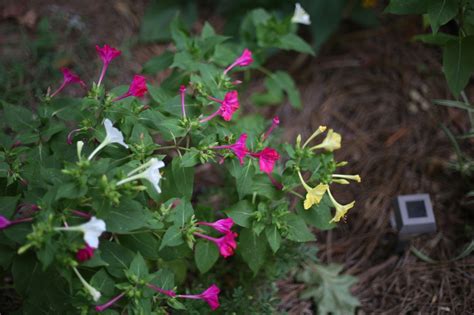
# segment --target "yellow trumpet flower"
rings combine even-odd
[[[322,149],[324,149],[330,152],[332,152],[335,150],[339,149],[341,146],[341,139],[342,139],[341,135],[333,131],[331,128],[328,132],[326,137],[321,144],[315,146],[311,148],[311,150]]]
[[[361,177],[358,175],[349,175],[337,174],[333,174],[332,177],[335,178],[345,179],[349,180],[353,180],[360,183],[361,181]],[[332,180],[335,182],[337,182],[337,180]]]
[[[331,201],[335,207],[336,211],[334,216],[330,221],[330,223],[337,222],[339,222],[347,213],[350,209],[354,207],[356,201],[352,201],[351,203],[344,205],[339,204],[334,198],[331,193],[329,189],[327,189],[329,197]]]
[[[310,209],[313,205],[315,205],[319,204],[325,193],[328,189],[330,187],[326,184],[320,184],[315,187],[316,188],[311,188],[304,180],[300,172],[298,172],[299,177],[301,182],[303,186],[306,190],[307,192],[306,197],[304,203],[304,209],[306,210]]]
[[[305,148],[309,143],[312,140],[316,137],[324,132],[327,128],[326,126],[319,126],[316,130],[305,142],[302,147],[303,148]]]

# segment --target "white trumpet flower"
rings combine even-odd
[[[56,227],[55,230],[62,231],[81,231],[84,235],[84,240],[90,247],[94,248],[98,248],[99,244],[99,238],[102,233],[106,230],[106,224],[104,221],[93,216],[88,222],[81,225],[68,227]]]
[[[296,3],[295,5],[295,9],[294,14],[291,20],[292,23],[297,23],[306,25],[310,25],[311,23],[310,17],[309,15],[302,7],[299,3]]]
[[[106,146],[110,144],[116,143],[121,145],[128,149],[128,145],[124,142],[124,137],[123,135],[117,128],[113,127],[112,123],[109,119],[105,119],[104,122],[104,126],[106,130],[106,136],[104,139],[96,149],[89,155],[88,160],[90,160],[102,149]]]
[[[146,163],[138,167],[126,175],[130,176],[118,182],[117,185],[118,186],[134,180],[143,179],[149,181],[153,186],[157,192],[157,193],[161,193],[161,188],[159,187],[159,183],[161,179],[161,175],[159,169],[165,166],[164,162],[159,160],[155,158],[152,158]],[[137,172],[142,171],[141,174]]]
[[[92,297],[95,302],[96,302],[100,299],[101,295],[101,293],[87,282],[82,276],[77,269],[78,268],[72,267],[74,271],[83,285],[84,287]]]

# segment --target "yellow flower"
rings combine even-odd
[[[304,209],[307,210],[313,206],[319,204],[326,191],[328,190],[329,186],[326,184],[320,184],[315,187],[316,188],[311,188],[304,180],[300,172],[298,172],[299,177],[301,182],[303,186],[307,192],[305,201],[304,202]]]
[[[340,148],[341,146],[341,135],[333,131],[331,128],[328,132],[326,137],[321,144],[315,146],[311,148],[311,150],[320,149],[324,149],[330,152],[331,152]]]
[[[327,189],[328,193],[330,199],[334,206],[335,206],[336,210],[334,217],[330,220],[330,223],[337,222],[339,222],[347,213],[350,209],[354,207],[356,201],[352,201],[351,203],[344,205],[339,204],[334,198],[331,193],[329,189],[328,190]]]
[[[326,126],[319,126],[316,130],[305,142],[302,147],[303,148],[305,148],[309,143],[312,140],[317,136],[323,133],[327,128]]]
[[[353,180],[360,183],[361,181],[361,177],[358,175],[349,175],[337,174],[333,174],[332,176],[333,178],[337,178],[344,179]],[[334,182],[338,182],[338,180],[333,180]],[[344,183],[346,183],[345,181]]]
[[[313,188],[307,189],[306,200],[305,198],[304,205],[304,209],[306,210],[310,209],[313,205],[315,205],[319,204],[325,193],[328,190],[329,186],[325,184],[320,184]]]
[[[367,8],[372,8],[376,7],[377,4],[377,0],[362,0],[362,7]]]

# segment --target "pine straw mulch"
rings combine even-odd
[[[376,29],[350,32],[329,45],[318,59],[296,66],[307,83],[302,86],[304,107],[300,113],[285,106],[277,111],[284,123],[288,140],[294,139],[304,126],[307,136],[320,125],[327,125],[343,134],[343,148],[335,154],[338,159],[351,162],[346,168],[348,173],[360,173],[363,180],[361,184],[334,188],[338,199],[345,203],[355,199],[356,207],[349,213],[346,224],[341,224],[333,231],[318,233],[321,261],[344,264],[346,273],[357,276],[360,280],[353,288],[353,292],[361,301],[360,313],[404,314],[408,313],[437,314],[448,313],[465,314],[474,312],[474,260],[472,256],[461,260],[448,262],[460,252],[469,241],[464,235],[463,230],[467,221],[468,210],[461,207],[459,202],[466,190],[459,176],[448,169],[448,161],[453,158],[453,149],[439,125],[443,123],[459,132],[468,130],[466,113],[434,106],[429,100],[439,98],[450,98],[441,69],[441,55],[438,50],[416,43],[408,42],[412,35],[422,32],[417,20],[384,18],[384,26]],[[408,245],[397,253],[396,233],[389,224],[393,200],[398,194],[429,193],[432,200],[438,227],[436,235],[419,236],[410,244],[439,263],[427,263],[415,256]],[[289,279],[280,283],[283,310],[293,314],[314,314],[314,308],[309,301],[298,301],[298,295],[305,287]]]

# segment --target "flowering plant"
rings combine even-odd
[[[176,47],[169,77],[158,86],[148,83],[144,76],[136,75],[128,88],[107,89],[107,71],[113,58],[120,58],[120,50],[106,45],[96,47],[103,66],[98,68],[98,83],[85,82],[69,70],[63,70],[65,80],[57,91],[45,95],[34,112],[23,107],[2,103],[0,146],[0,185],[5,193],[0,199],[0,267],[12,273],[15,288],[24,297],[23,310],[28,313],[43,308],[57,314],[125,311],[132,314],[165,314],[171,308],[180,310],[206,304],[212,311],[219,308],[223,293],[239,285],[240,278],[258,275],[264,265],[274,262],[283,248],[292,244],[316,241],[310,227],[330,229],[345,216],[355,203],[342,204],[336,201],[330,189],[331,184],[349,184],[348,180],[361,181],[358,175],[335,175],[336,168],[345,164],[336,162],[332,152],[341,147],[341,135],[321,125],[307,140],[299,136],[294,143],[280,143],[278,135],[281,117],[267,121],[257,114],[243,115],[244,104],[252,112],[236,79],[241,77],[236,71],[252,69],[258,58],[248,49],[225,43],[226,38],[216,34],[210,25],[206,24],[200,37],[192,38],[176,21],[171,25]],[[75,82],[89,89],[83,98],[68,98],[66,86]],[[232,51],[236,58],[230,61],[223,51]],[[211,177],[215,183],[205,182]]]

